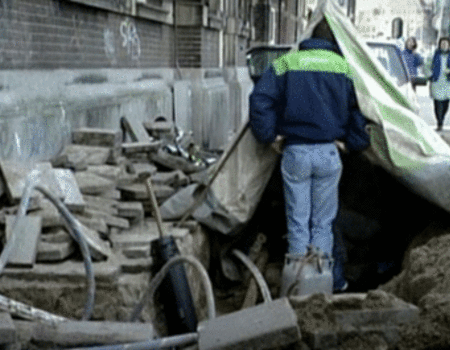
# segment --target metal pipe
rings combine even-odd
[[[172,266],[183,262],[187,262],[197,268],[200,273],[201,279],[205,289],[208,308],[208,315],[209,319],[215,318],[216,314],[215,307],[215,301],[213,293],[212,285],[206,270],[200,262],[195,258],[191,256],[184,256],[180,255],[172,258],[167,262],[155,276],[150,283],[148,288],[141,300],[135,307],[132,313],[130,320],[132,322],[136,322],[144,306],[153,296]]]
[[[260,289],[265,303],[273,301],[272,300],[272,299],[269,288],[264,278],[259,270],[256,266],[245,254],[240,251],[236,249],[235,249],[231,252],[242,261],[251,272],[253,275]]]
[[[190,345],[196,343],[198,340],[198,333],[186,333],[186,334],[175,336],[157,339],[134,343],[128,344],[114,345],[110,345],[91,347],[86,347],[73,349],[69,350],[144,350],[159,349]]]

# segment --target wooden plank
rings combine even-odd
[[[68,169],[54,169],[55,176],[62,190],[64,197],[64,203],[68,209],[74,212],[83,212],[86,205],[73,172]]]
[[[41,217],[36,217],[26,216],[16,224],[18,225],[16,230],[14,246],[8,258],[8,264],[27,267],[32,267],[36,261],[37,245],[41,232]],[[13,228],[16,220],[16,216],[8,215],[6,218],[6,236],[7,242],[11,237]]]

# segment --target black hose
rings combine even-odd
[[[179,346],[184,346],[193,344],[198,341],[198,333],[186,333],[186,334],[151,340],[129,344],[113,345],[108,345],[92,347],[85,347],[81,348],[71,349],[69,350],[143,350],[160,349]]]
[[[153,298],[154,293],[160,285],[172,266],[183,262],[187,262],[197,268],[200,273],[202,282],[203,282],[205,290],[208,307],[208,315],[209,319],[215,318],[216,314],[215,307],[215,303],[211,281],[203,265],[195,258],[191,256],[175,256],[168,261],[155,276],[150,283],[148,288],[141,300],[136,306],[133,311],[130,320],[131,322],[135,322],[138,318],[144,306],[150,298]]]

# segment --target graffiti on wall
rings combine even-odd
[[[122,21],[120,25],[120,34],[122,38],[122,47],[126,48],[128,55],[134,60],[139,59],[141,52],[140,39],[134,22],[127,19]]]

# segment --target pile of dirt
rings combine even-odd
[[[418,306],[422,312],[418,323],[403,328],[401,332],[402,339],[398,345],[399,350],[445,349],[450,348],[450,228],[450,222],[441,221],[432,223],[412,241],[405,255],[402,272],[392,280],[380,288]]]

